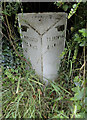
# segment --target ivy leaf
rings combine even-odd
[[[77,41],[79,44],[81,42],[81,38],[80,37],[76,32],[75,36],[74,41]]]
[[[84,29],[84,28],[78,31],[81,33],[82,33],[83,37],[87,37],[87,29]]]
[[[65,11],[67,11],[69,7],[67,6],[69,5],[63,5],[64,12]]]

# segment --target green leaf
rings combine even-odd
[[[87,96],[87,86],[86,88],[86,98]]]
[[[87,37],[87,29],[84,28],[78,31],[81,33],[83,33],[81,34],[85,37]]]
[[[84,87],[83,89],[75,94],[74,97],[69,100],[71,100],[75,101],[80,100],[83,98],[84,94]]]
[[[84,118],[85,120],[85,114],[86,113],[82,112],[78,114],[77,113],[75,117],[78,118]]]
[[[78,34],[76,32],[75,36],[74,41],[77,41],[79,43],[82,41]]]
[[[80,101],[79,101],[74,104],[78,107],[77,108],[78,111],[82,109],[81,108]]]
[[[75,4],[74,3],[73,8],[76,8],[77,4]]]
[[[80,92],[80,90],[79,86],[72,88],[72,91],[75,92]]]
[[[64,12],[65,11],[69,10],[68,9],[68,5],[63,5]]]
[[[82,89],[82,90],[75,94],[75,99],[80,100],[83,98],[84,94],[84,89]]]
[[[83,47],[84,45],[85,47],[85,42],[83,41],[79,46]]]
[[[77,57],[78,50],[78,46],[76,46],[74,52],[73,60],[74,58],[74,61]]]
[[[79,76],[77,76],[74,78],[74,82],[80,82],[81,78],[80,80]]]
[[[87,108],[87,96],[85,99],[85,105]]]

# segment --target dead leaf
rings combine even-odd
[[[36,95],[33,95],[33,98],[36,99]]]

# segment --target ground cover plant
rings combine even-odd
[[[3,58],[2,65],[2,103],[3,104],[2,111],[3,115],[1,116],[2,120],[4,118],[40,118],[44,119],[61,118],[85,118],[86,108],[87,104],[86,102],[87,96],[86,89],[86,84],[87,74],[86,76],[87,68],[86,64],[87,58],[87,25],[86,16],[87,18],[86,12],[87,2],[83,3],[62,3],[64,2],[58,3],[52,3],[55,4],[60,10],[60,6],[64,11],[68,12],[68,22],[71,18],[73,24],[67,30],[66,46],[64,50],[61,55],[63,57],[61,61],[60,68],[58,72],[59,76],[57,80],[55,82],[49,81],[50,84],[46,87],[43,82],[39,80],[39,78],[35,73],[35,72],[32,68],[32,66],[29,59],[27,61],[25,57],[24,57],[21,43],[22,41],[18,32],[19,31],[17,15],[18,11],[24,12],[23,11],[24,7],[22,3],[11,3],[7,2],[9,3],[3,3],[2,6],[2,25],[2,36],[3,34],[2,43],[2,60]],[[29,65],[29,69],[27,70],[25,65]],[[14,22],[13,20],[14,17]]]

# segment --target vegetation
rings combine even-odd
[[[86,24],[87,22],[85,18],[87,17],[86,12],[87,14],[86,5],[87,7],[87,2],[83,3],[62,3],[64,2],[58,3],[54,3],[56,4],[58,8],[62,8],[64,11],[68,12],[68,22],[71,18],[73,22],[73,26],[69,26],[71,27],[67,30],[67,34],[66,46],[64,50],[61,55],[64,57],[61,61],[60,68],[58,72],[59,76],[56,82],[49,81],[50,85],[46,86],[40,81],[38,76],[35,73],[29,60],[26,60],[24,56],[23,57],[23,52],[21,44],[22,41],[19,37],[19,32],[18,34],[19,28],[18,26],[17,15],[19,8],[22,13],[23,11],[23,4],[21,3],[16,3],[12,2],[14,3],[3,3],[2,6],[3,10],[2,13],[3,15],[2,20],[3,24],[2,28],[3,32],[2,47],[2,56],[3,60],[2,73],[2,87],[3,85],[2,92],[2,102],[3,106],[2,110],[3,112],[2,119],[5,118],[41,118],[45,119],[60,118],[85,118],[86,109],[87,105],[86,100],[87,100],[86,85],[86,81],[87,77],[86,72],[87,72],[86,68],[87,52],[86,54],[87,46],[87,26]],[[25,69],[27,64],[29,66],[29,70]],[[14,17],[14,21],[10,20]]]

